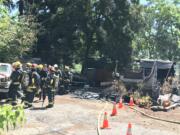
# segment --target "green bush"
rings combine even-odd
[[[0,106],[0,134],[3,130],[7,130],[8,132],[8,130],[13,128],[15,129],[18,125],[22,125],[25,121],[25,115],[24,110],[22,105],[16,106],[14,107],[10,105],[2,105],[4,106]]]

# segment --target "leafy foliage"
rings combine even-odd
[[[128,65],[132,58],[147,58],[176,60],[180,59],[179,55],[180,49],[179,39],[180,35],[179,29],[180,21],[178,0],[168,1],[170,0],[148,0],[148,4],[144,6],[139,5],[139,0],[85,0],[73,0],[69,1],[63,0],[60,1],[56,0],[41,0],[37,1],[25,1],[25,15],[20,18],[37,18],[37,20],[41,25],[40,27],[36,27],[38,31],[35,30],[32,22],[36,22],[36,19],[28,21],[28,19],[20,19],[20,21],[14,20],[7,15],[7,9],[1,9],[1,13],[3,14],[3,19],[1,19],[0,28],[4,30],[4,40],[1,40],[0,45],[2,51],[1,60],[5,60],[6,54],[8,53],[12,55],[11,58],[17,56],[19,57],[29,50],[36,39],[36,33],[38,32],[37,41],[37,55],[43,59],[46,62],[50,64],[59,63],[71,65],[74,63],[82,63],[83,65],[82,70],[88,65],[87,60],[89,57],[94,58],[104,58],[112,62],[118,60],[121,68]],[[9,36],[7,28],[12,31]],[[10,48],[14,49],[18,50],[12,52]],[[18,48],[15,44],[19,44]],[[9,57],[8,60],[12,60]]]
[[[0,39],[0,61],[3,62],[10,62],[20,58],[21,58],[28,50],[29,52],[36,40],[36,34],[37,32],[35,31],[36,25],[33,17],[23,18],[22,16],[21,18],[13,17],[10,16],[8,8],[6,6],[2,5],[1,7],[0,5],[0,32],[1,30]]]
[[[0,125],[1,133],[3,130],[7,130],[7,131],[11,128],[15,128],[19,125],[22,125],[25,121],[25,116],[23,107],[21,106],[12,107],[11,105],[2,105],[4,106],[0,106]]]
[[[56,0],[48,0],[44,1],[34,1],[34,3],[29,3],[26,13],[37,16],[38,20],[41,25],[38,35],[37,51],[40,57],[46,62],[51,64],[56,63],[61,63],[70,65],[75,62],[81,62],[83,65],[83,69],[88,65],[87,60],[89,57],[98,58],[103,58],[108,59],[113,62],[118,59],[120,64],[121,63],[120,67],[126,66],[130,62],[132,49],[131,47],[131,43],[134,33],[134,32],[138,31],[138,27],[142,26],[138,23],[141,22],[136,15],[131,12],[131,6],[134,5],[133,10],[136,10],[135,4],[138,8],[138,0],[126,1],[128,0],[74,0],[68,1],[64,0],[60,1]],[[137,9],[136,13],[140,12]]]
[[[134,56],[136,57],[143,58],[141,57],[147,58],[151,58],[158,59],[158,58],[162,59],[175,60],[179,60],[180,58],[179,54],[180,52],[180,31],[179,27],[180,23],[180,13],[179,15],[180,9],[177,3],[178,2],[173,1],[163,0],[149,0],[149,4],[145,7],[144,8],[144,18],[146,21],[144,29],[137,35],[133,42],[134,52]]]

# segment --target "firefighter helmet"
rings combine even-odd
[[[70,69],[69,66],[65,66],[65,70],[69,70]]]
[[[16,68],[16,63],[14,61],[12,64],[13,69],[14,68]]]
[[[55,63],[54,68],[58,68],[58,65],[56,64]]]
[[[36,68],[37,66],[37,64],[33,63],[31,67],[32,68]]]
[[[16,61],[15,63],[15,67],[18,68],[20,68],[22,64],[21,63],[20,61]]]
[[[43,69],[43,65],[41,64],[39,64],[37,68],[41,70]]]
[[[29,67],[33,66],[32,65],[32,63],[29,62],[25,64],[28,66]]]

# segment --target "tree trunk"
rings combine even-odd
[[[88,65],[88,60],[91,44],[90,46],[90,42],[87,42],[87,44],[84,57],[83,63],[82,67],[81,74],[83,74]]]

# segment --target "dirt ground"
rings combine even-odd
[[[66,95],[62,96],[56,96],[56,99],[54,108],[48,109],[42,109],[42,102],[34,103],[34,109],[28,109],[25,111],[27,120],[24,126],[8,132],[7,135],[97,135],[98,116],[102,111],[105,105],[105,103],[99,100],[91,100],[79,99],[72,95]],[[105,109],[105,111],[109,114],[108,117],[110,129],[105,129],[100,131],[102,135],[125,135],[127,130],[128,123],[131,122],[132,124],[132,134],[135,135],[180,135],[180,125],[176,124],[173,124],[156,120],[153,120],[142,115],[126,107],[123,109],[118,109],[118,115],[113,117],[109,116],[112,110],[112,104],[108,103]],[[175,109],[169,112],[154,112],[144,109],[140,109],[151,115],[167,119],[172,120],[180,121],[180,108]],[[102,115],[100,122],[100,125],[102,125],[103,117]],[[48,104],[46,102],[44,106]]]
[[[108,135],[113,132],[113,135],[116,135],[121,134],[125,135],[127,131],[128,123],[131,123],[132,125],[132,134],[135,135],[180,135],[180,125],[176,124],[169,123],[157,120],[154,120],[145,116],[144,116],[139,113],[132,110],[125,106],[125,108],[120,110],[119,108],[118,111],[118,115],[113,117],[110,117],[109,115],[109,121],[110,129],[101,131],[102,133],[102,135]],[[154,112],[150,110],[138,108],[139,110],[143,111],[147,114],[158,117],[164,119],[166,119],[174,121],[180,121],[180,108],[178,108],[169,112]],[[112,111],[107,112],[110,114],[111,112]],[[113,107],[109,107],[108,109],[112,108]]]

